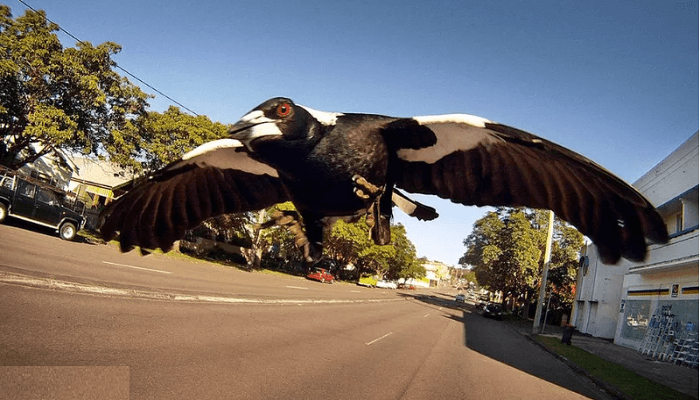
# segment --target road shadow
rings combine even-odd
[[[466,303],[459,303],[453,300],[440,297],[434,295],[430,295],[418,293],[400,292],[396,294],[401,297],[413,299],[417,300],[421,302],[433,305],[451,309],[459,311],[463,311],[469,307],[474,308]]]
[[[30,231],[51,236],[56,238],[60,238],[55,228],[51,228],[15,218],[8,218],[3,221],[2,224],[16,228]],[[84,237],[79,234],[71,241],[78,243],[88,244],[95,245],[99,243],[94,240]]]
[[[464,334],[463,338],[465,347],[480,354],[531,375],[591,398],[607,398],[592,383],[585,380],[563,363],[502,321],[483,317],[482,312],[469,303],[459,303],[436,296],[402,294],[426,304],[457,310],[458,314],[444,314],[445,317],[463,324]]]
[[[565,364],[544,350],[525,336],[508,326],[505,322],[484,317],[480,312],[470,314],[463,311],[462,318],[464,329],[464,343],[467,348],[492,359],[503,363],[519,370],[567,389],[592,398],[608,398],[591,382],[585,379],[572,370]]]

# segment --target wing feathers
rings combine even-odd
[[[286,189],[278,179],[276,170],[251,158],[240,150],[239,141],[225,140],[215,145],[208,144],[164,168],[148,178],[136,182],[131,190],[107,207],[101,214],[101,234],[109,240],[119,231],[121,251],[130,251],[135,245],[145,249],[161,248],[166,251],[172,247],[173,242],[183,237],[186,230],[195,227],[207,218],[226,213],[234,213],[261,209],[290,199]]]
[[[585,157],[539,137],[517,129],[483,120],[453,116],[443,116],[439,118],[420,117],[396,121],[383,133],[390,149],[394,149],[398,160],[396,186],[411,192],[434,194],[466,205],[521,206],[553,210],[559,217],[571,223],[596,243],[605,262],[614,263],[622,256],[635,261],[644,260],[646,253],[646,238],[659,242],[667,241],[668,237],[664,223],[654,208],[637,190]],[[419,134],[426,137],[425,127],[435,133],[436,143],[419,148],[403,148],[400,144],[413,142],[406,135]],[[400,131],[391,130],[391,126],[401,127]]]

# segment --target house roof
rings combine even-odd
[[[111,188],[122,184],[129,181],[133,178],[132,174],[125,170],[107,161],[99,160],[94,158],[77,155],[72,155],[71,159],[77,168],[71,179],[97,185]]]

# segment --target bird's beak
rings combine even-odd
[[[265,136],[281,136],[282,133],[277,126],[275,120],[265,117],[262,111],[258,110],[254,110],[242,117],[239,121],[229,128],[229,134],[231,138],[236,139],[244,143],[249,142],[257,138]]]

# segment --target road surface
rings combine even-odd
[[[120,254],[113,246],[63,242],[50,234],[34,232],[15,226],[0,225],[0,366],[0,388],[32,366],[29,375],[71,371],[72,377],[62,379],[89,391],[106,385],[115,396],[130,394],[130,399],[219,398],[252,399],[274,398],[305,399],[548,398],[608,398],[597,387],[499,321],[485,319],[469,305],[459,307],[439,290],[422,292],[369,289],[347,284],[324,285],[301,278],[244,272],[231,268],[157,255]],[[234,302],[226,299],[246,299],[250,302]]]

